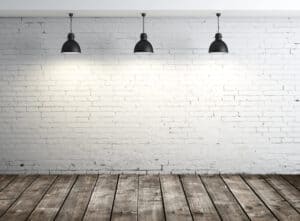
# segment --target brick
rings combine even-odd
[[[230,51],[228,55],[212,55],[207,53],[209,45],[214,38],[216,21],[214,17],[192,18],[183,17],[166,18],[156,17],[147,19],[146,30],[156,53],[150,55],[134,55],[133,49],[141,30],[139,18],[75,18],[73,30],[82,49],[82,55],[70,56],[60,54],[60,49],[66,38],[69,22],[67,18],[0,18],[0,173],[128,173],[251,173],[294,173],[299,171],[299,160],[300,126],[299,116],[300,76],[300,44],[299,17],[287,18],[247,17],[240,19],[233,17],[228,18],[223,15],[221,29]]]

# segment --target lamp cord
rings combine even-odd
[[[216,12],[218,26],[218,34],[220,30],[219,19],[221,15],[221,13],[219,11],[217,14]]]
[[[146,26],[144,24],[145,20],[144,22],[145,18],[145,15],[143,13],[142,16],[143,20],[142,18],[143,22],[142,29],[144,34],[145,33],[145,29],[144,31],[145,28],[144,26]]]
[[[219,22],[219,16],[217,16],[218,22],[218,34],[219,32],[220,27]]]
[[[70,15],[70,33],[72,33],[72,15]]]

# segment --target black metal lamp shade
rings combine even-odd
[[[143,19],[142,22],[143,27],[142,28],[142,32],[140,36],[140,41],[137,42],[134,49],[134,53],[151,53],[155,52],[153,50],[152,44],[147,40],[147,34],[145,32],[145,23],[144,18],[145,20],[146,13],[143,13],[141,14]]]
[[[144,52],[153,53],[153,48],[151,44],[147,39],[147,35],[146,33],[142,33],[140,36],[140,41],[136,44],[134,49],[134,53],[140,52]]]
[[[63,45],[61,51],[63,53],[81,53],[81,49],[78,43],[74,40],[75,36],[73,33],[69,33],[68,35],[68,39]]]
[[[68,40],[63,44],[61,51],[61,53],[81,53],[81,49],[78,43],[74,40],[75,38],[75,36],[73,32],[72,31],[72,23],[73,13],[69,13],[70,21],[70,31],[67,37]]]
[[[215,38],[215,39],[211,44],[209,48],[209,53],[215,53],[219,52],[224,53],[228,53],[228,48],[226,44],[222,39],[222,37],[221,33],[216,33]]]
[[[218,13],[216,14],[217,18],[218,30],[216,34],[215,35],[215,39],[211,44],[209,48],[209,53],[228,53],[228,48],[226,44],[222,39],[222,35],[219,31],[220,27],[219,23],[219,19],[221,15],[221,13]]]

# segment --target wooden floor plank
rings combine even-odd
[[[139,190],[138,197],[139,195],[138,202],[138,220],[149,221],[163,221],[165,220],[162,200],[160,187],[160,183],[159,176],[155,175],[141,175],[143,176],[139,176]]]
[[[225,182],[230,189],[231,191],[239,202],[250,218],[251,220],[262,221],[273,221],[277,220],[270,211],[256,195],[240,176],[236,175],[223,175],[222,177]]]
[[[49,187],[53,182],[55,180],[56,176],[41,176],[33,182],[22,194],[18,199],[6,212],[0,219],[2,221],[21,221],[26,220],[26,219],[44,195]]]
[[[50,189],[49,189],[35,209],[29,218],[29,220],[35,221],[46,220],[54,220],[54,219],[56,215],[63,203],[66,197],[69,192],[75,181],[77,176],[73,175],[74,176],[68,175],[60,175],[55,181]]]
[[[214,206],[199,177],[200,176],[194,175],[182,175],[181,178],[183,186],[193,217],[195,221],[216,221],[220,220],[219,216]]]
[[[17,177],[13,175],[3,175],[1,176],[0,177],[0,191],[1,191],[10,184],[13,180],[14,179]]]
[[[64,203],[56,218],[56,220],[61,220],[63,221],[67,220],[78,221],[82,219],[86,210],[88,204],[94,187],[97,180],[98,175],[80,175],[77,180]]]
[[[137,210],[138,188],[138,176],[136,175],[120,175],[116,194],[112,216],[111,220],[116,221],[133,221],[137,220]]]
[[[164,204],[166,219],[168,221],[181,221],[186,220],[184,221],[192,220],[192,217],[189,209],[181,183],[178,176],[172,175],[162,175],[161,177],[160,175],[161,185],[162,191]]]
[[[295,187],[300,191],[300,175],[283,175],[284,178]]]
[[[31,175],[29,176],[19,175],[2,191],[0,193],[0,217],[4,214],[7,209],[13,204],[26,188],[28,188],[31,183],[38,177],[36,176]]]
[[[86,212],[84,218],[85,221],[95,221],[93,220],[109,221],[111,216],[112,208],[115,194],[116,188],[118,181],[118,175],[100,175],[97,182],[91,197],[91,199]]]
[[[28,220],[42,221],[47,220],[83,220],[87,221],[100,220],[134,221],[141,220],[168,221],[189,220],[228,220],[232,221],[239,220],[255,220],[259,221],[280,220],[296,221],[300,220],[299,206],[300,202],[300,193],[296,186],[300,184],[298,177],[289,175],[279,176],[275,175],[257,176],[222,175],[208,176],[184,175],[180,176],[174,175],[119,175],[94,175],[70,176],[66,175],[58,176],[18,176],[0,175],[0,221],[12,221],[26,220],[29,215]]]
[[[278,193],[284,198],[299,212],[300,212],[300,191],[299,191],[293,186],[280,176],[276,175],[271,175],[273,176],[266,176],[265,178],[272,187],[277,190]]]
[[[295,209],[290,206],[288,202],[281,197],[267,182],[263,177],[259,176],[244,176],[244,177],[246,181],[256,193],[260,197],[276,216],[278,218],[281,220],[298,221],[300,220],[300,216]]]
[[[249,220],[247,216],[243,211],[223,181],[220,176],[215,175],[213,176],[201,176],[203,182],[215,205],[221,216],[224,221],[229,220],[227,221],[244,220]]]

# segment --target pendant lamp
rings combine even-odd
[[[222,39],[222,35],[219,31],[219,19],[221,15],[221,13],[217,13],[216,16],[217,16],[218,26],[218,31],[215,35],[215,39],[211,44],[209,48],[209,53],[228,53],[228,48],[226,44]]]
[[[134,49],[134,53],[138,53],[142,52],[145,53],[145,52],[149,53],[153,53],[153,48],[151,44],[147,39],[147,34],[143,31],[145,31],[144,25],[145,27],[145,19],[146,13],[142,13],[142,33],[140,35],[140,41],[136,44]]]
[[[71,53],[69,54],[81,53],[81,49],[78,43],[74,40],[75,38],[75,36],[73,32],[72,31],[72,23],[73,13],[69,13],[70,21],[70,32],[68,34],[67,39],[68,39],[63,45],[61,51],[61,53]]]

